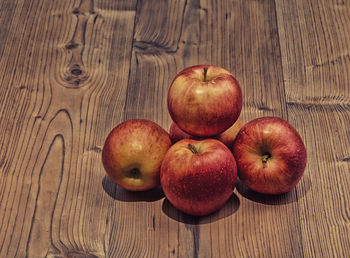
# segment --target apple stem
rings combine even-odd
[[[188,148],[190,149],[193,154],[198,154],[199,153],[195,147],[194,145],[190,144],[188,144]]]
[[[204,68],[204,77],[203,81],[206,82],[207,80],[206,76],[207,78],[207,73],[208,67],[204,67],[203,70]]]
[[[262,161],[263,163],[267,163],[268,159],[272,156],[268,154],[264,154],[266,155],[263,155]]]

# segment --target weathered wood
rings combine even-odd
[[[239,78],[244,94],[244,101],[242,117],[246,122],[252,119],[263,116],[277,116],[287,119],[287,114],[282,69],[275,5],[273,1],[237,1],[233,8],[227,8],[234,11],[229,14],[230,34],[230,63],[231,71]],[[287,194],[278,197],[260,196],[245,188],[240,182],[237,186],[237,193],[240,198],[240,206],[235,215],[231,217],[230,228],[239,230],[221,235],[222,241],[228,241],[227,248],[229,256],[243,256],[254,257],[258,256],[271,257],[291,256],[298,257],[302,256],[302,241],[300,234],[298,207],[296,189]]]
[[[348,257],[350,253],[350,207],[350,183],[349,164],[350,150],[349,111],[350,29],[349,25],[350,10],[348,1],[302,1],[182,0],[170,1],[146,0],[16,1],[0,0],[0,251],[0,257],[302,257]],[[108,132],[121,121],[132,118],[148,118],[168,129],[171,122],[167,109],[167,91],[176,73],[188,66],[207,63],[223,67],[232,72],[241,83],[244,99],[241,119],[246,122],[257,117],[274,115],[287,119],[300,133],[305,142],[309,156],[305,175],[295,189],[285,195],[267,196],[252,192],[239,182],[233,195],[223,208],[214,214],[199,218],[186,215],[175,209],[164,196],[161,188],[141,193],[128,192],[115,185],[105,174],[101,161],[101,149]]]
[[[124,5],[102,4],[96,1],[84,0],[79,3],[68,1],[14,1],[10,4],[3,1],[14,14],[4,33],[0,66],[2,76],[0,92],[1,98],[1,151],[0,218],[0,257],[29,257],[94,255],[103,257],[108,249],[111,226],[109,217],[117,205],[105,192],[102,187],[103,171],[100,160],[101,145],[108,132],[114,125],[122,120],[127,86],[136,3],[128,0]],[[6,16],[4,6],[1,18]]]
[[[303,196],[300,200],[298,206],[300,217],[301,234],[303,241],[303,254],[308,257],[347,257],[350,253],[350,232],[349,227],[350,215],[350,168],[349,164],[350,150],[350,136],[349,132],[350,104],[349,91],[350,79],[349,75],[350,67],[350,47],[348,43],[350,35],[349,19],[350,15],[349,1],[277,1],[276,7],[279,27],[288,116],[293,125],[300,131],[305,141],[308,153],[308,164],[304,178],[297,190],[297,194]]]
[[[239,2],[232,4],[226,1],[176,1],[169,4],[163,2],[158,5],[158,1],[139,1],[137,9],[133,53],[126,108],[127,118],[136,117],[143,117],[154,120],[168,128],[170,121],[166,106],[167,89],[177,72],[186,67],[200,63],[214,64],[232,71],[241,83],[244,94],[244,109],[242,116],[245,121],[263,115],[277,115],[286,117],[286,106],[284,93],[281,61],[274,4],[270,2]],[[301,239],[299,235],[298,212],[295,191],[285,197],[289,201],[289,205],[276,206],[265,212],[261,212],[261,205],[256,203],[240,201],[235,191],[233,201],[229,202],[221,212],[228,216],[215,214],[203,219],[196,219],[190,223],[176,225],[173,220],[167,221],[159,229],[164,241],[168,243],[168,253],[177,254],[181,257],[250,256],[260,254],[268,256],[272,254],[279,256],[283,254],[293,254],[297,256],[301,254]],[[173,209],[173,216],[179,221],[183,221],[183,214]],[[166,250],[160,244],[160,251],[166,251],[160,256],[167,256]],[[236,231],[240,227],[250,232],[248,236],[245,230]],[[247,211],[255,215],[249,216],[245,215]],[[154,15],[148,15],[152,8]],[[171,205],[167,203],[167,209],[171,209]],[[270,220],[272,216],[279,220]],[[249,36],[254,34],[254,41]],[[217,223],[218,217],[223,220]],[[145,242],[141,242],[141,246],[145,246]],[[242,241],[247,244],[241,246]],[[275,227],[282,229],[277,231]],[[210,221],[215,223],[204,223]],[[230,229],[225,231],[225,227]]]

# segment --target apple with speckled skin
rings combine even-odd
[[[170,149],[165,156],[161,166],[160,179],[165,196],[174,207],[185,213],[196,216],[201,216],[210,214],[220,209],[232,195],[237,179],[237,169],[235,160],[230,150],[224,144],[217,140],[213,139],[207,139],[199,141],[188,139],[184,139],[174,144]]]
[[[298,132],[286,121],[278,117],[261,117],[253,120],[244,125],[236,137],[233,148],[233,153],[237,163],[239,179],[249,188],[257,192],[265,194],[280,194],[285,193],[293,189],[303,176],[306,165],[307,157],[306,149],[302,140]]]
[[[231,150],[233,146],[233,143],[240,129],[242,128],[243,124],[240,118],[238,118],[234,124],[228,129],[226,130],[222,133],[218,135],[212,136],[210,138],[216,139],[222,142],[223,143]],[[200,137],[191,135],[185,132],[178,127],[175,122],[172,122],[169,131],[169,135],[171,139],[173,144],[183,139],[187,139],[202,140],[206,138],[204,137]]]
[[[161,127],[153,121],[142,119],[130,119],[116,126],[109,134],[104,144],[102,152],[102,161],[106,172],[113,181],[124,189],[134,191],[141,191],[148,190],[160,185],[159,176],[161,164],[166,153],[171,145],[171,141],[167,132]]]
[[[219,67],[208,65],[197,65],[185,69],[178,74],[173,81],[169,89],[167,101],[169,113],[173,121],[184,131],[189,134],[197,136],[206,137],[220,134],[232,126],[239,116],[242,108],[242,92],[239,83],[231,73],[224,69]]]

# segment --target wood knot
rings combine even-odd
[[[70,70],[70,73],[76,76],[78,76],[82,74],[83,73],[82,69],[81,69],[79,64],[73,64],[69,70]]]
[[[0,161],[0,167],[2,167],[5,163],[5,157],[4,155]]]
[[[76,8],[71,12],[76,15],[80,14],[80,10],[77,8]]]
[[[259,106],[258,105],[258,110],[263,111],[272,111],[272,109],[270,107],[263,105]]]
[[[72,13],[75,15],[81,15],[86,16],[90,15],[94,15],[97,13],[92,9],[88,9],[88,11],[85,7],[84,9],[86,10],[82,10],[78,8],[74,8],[76,9],[73,9]]]
[[[82,87],[83,82],[84,82],[88,79],[89,75],[81,68],[79,64],[73,64],[68,70],[70,74],[65,76],[65,81],[69,83],[71,85],[65,87],[71,87],[75,88],[78,87]]]
[[[71,70],[71,73],[76,76],[78,76],[82,74],[82,70],[78,68],[75,68]]]
[[[68,50],[77,48],[79,45],[80,44],[75,43],[71,43],[66,45],[66,49],[68,49]]]
[[[91,148],[91,150],[97,152],[98,153],[102,152],[102,148],[98,147],[99,146],[95,146]]]

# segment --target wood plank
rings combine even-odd
[[[279,41],[275,5],[273,1],[243,1],[237,5],[237,11],[232,16],[234,27],[230,34],[231,42],[235,42],[231,45],[231,68],[239,77],[242,84],[244,95],[244,103],[242,115],[245,122],[257,117],[268,116],[278,116],[288,120],[285,95]],[[237,188],[240,199],[240,206],[237,212],[237,216],[232,218],[233,228],[237,228],[237,236],[231,233],[233,245],[229,251],[237,256],[290,257],[301,257],[303,252],[300,233],[297,190],[300,185],[287,194],[277,197],[260,195],[249,190],[241,184],[237,184]]]
[[[168,114],[166,101],[168,88],[172,79],[176,73],[177,64],[173,54],[177,52],[180,37],[183,25],[183,18],[186,1],[163,1],[159,2],[145,1],[138,1],[133,47],[132,61],[130,79],[128,85],[128,90],[125,114],[125,119],[138,117],[152,120],[158,123],[167,130],[171,122]]]
[[[83,0],[79,3],[68,1],[14,1],[13,19],[2,32],[3,53],[0,62],[1,82],[0,95],[1,121],[0,130],[1,134],[0,215],[0,257],[37,257],[52,256],[59,257],[88,255],[102,257],[106,255],[112,230],[110,217],[118,206],[103,189],[102,182],[105,174],[100,161],[101,145],[110,129],[123,118],[123,111],[126,95],[136,3],[135,1],[113,2]],[[9,19],[1,12],[0,19]],[[3,6],[9,6],[8,2],[2,1]]]
[[[139,1],[137,10],[132,62],[126,106],[126,118],[143,117],[156,121],[164,127],[169,127],[171,121],[167,112],[166,103],[167,90],[176,73],[186,67],[200,63],[206,63],[221,66],[233,72],[241,83],[244,94],[244,105],[242,116],[245,121],[264,115],[278,115],[286,118],[286,107],[283,84],[282,66],[278,41],[277,27],[274,4],[270,1],[174,1],[170,3],[154,1]],[[155,207],[162,205],[163,212],[158,208],[153,208],[156,219],[160,217],[159,233],[152,236],[152,242],[157,242],[156,252],[159,256],[202,257],[265,256],[300,256],[302,252],[299,234],[297,201],[295,190],[287,195],[273,199],[266,197],[258,198],[241,185],[226,206],[216,214],[202,218],[189,217],[174,209],[166,199],[155,203]],[[130,233],[137,239],[139,234],[143,235],[138,245],[145,248],[147,234],[142,232]],[[134,220],[138,214],[133,214]],[[271,203],[275,205],[265,206]]]
[[[350,79],[347,70],[350,61],[348,44],[350,33],[350,29],[348,25],[349,19],[349,4],[344,1],[309,1],[306,3],[298,0],[295,5],[290,1],[285,1],[277,4],[278,15],[279,19],[279,32],[282,39],[281,49],[283,54],[283,62],[285,82],[288,102],[295,101],[299,102],[322,103],[343,103],[345,104],[349,102],[348,92]],[[293,42],[289,41],[293,38]]]
[[[350,32],[349,24],[350,10],[349,1],[276,1],[283,63],[283,71],[285,84],[289,118],[300,132],[305,140],[309,157],[305,176],[310,180],[302,180],[298,195],[305,195],[299,202],[300,221],[304,255],[308,257],[348,257],[350,253],[350,229],[349,225],[350,217],[350,198],[349,194],[350,186],[350,167],[349,163],[350,151],[350,136],[348,122],[350,117],[349,92],[350,79],[348,71],[350,70],[349,46]]]
[[[171,1],[141,0],[110,0],[50,1],[0,0],[0,257],[261,257],[350,257],[350,251],[350,194],[350,133],[348,123],[350,118],[349,89],[350,52],[349,1],[303,1],[181,0]],[[197,218],[181,213],[170,204],[160,188],[140,193],[127,192],[115,185],[105,174],[101,161],[101,149],[108,132],[121,121],[134,117],[151,119],[168,130],[171,122],[166,103],[168,88],[175,74],[187,66],[206,63],[224,67],[235,75],[241,84],[244,95],[244,104],[241,117],[245,122],[257,117],[272,115],[283,117],[293,124],[304,138],[309,156],[305,175],[295,189],[285,195],[267,196],[254,193],[239,182],[233,196],[221,210],[209,216]]]
[[[167,130],[171,120],[167,110],[167,96],[168,88],[177,71],[177,64],[175,58],[183,25],[183,17],[186,6],[186,1],[138,1],[130,72],[125,109],[125,119],[136,118],[143,118],[153,120]],[[187,230],[184,224],[180,224],[175,220],[170,220],[166,213],[174,214],[178,217],[178,212],[163,204],[164,200],[164,195],[150,203],[134,204],[124,211],[128,214],[128,222],[129,230],[124,232],[125,236],[121,238],[117,236],[112,239],[119,240],[115,245],[117,250],[125,250],[113,253],[115,256],[154,257],[170,257],[185,256],[178,251],[183,249],[181,245],[185,243],[187,253],[193,255],[191,242],[187,244],[192,237],[191,231]],[[178,234],[184,229],[188,234]],[[140,213],[144,215],[140,220]]]

